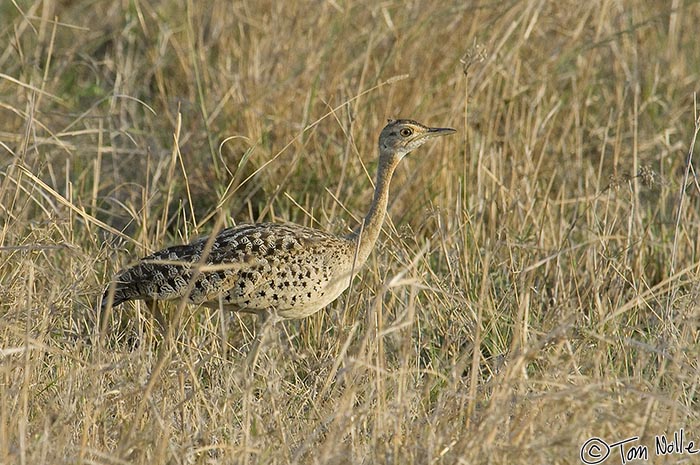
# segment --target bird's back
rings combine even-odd
[[[108,302],[110,293],[113,292],[113,305],[134,299],[167,300],[186,298],[191,303],[251,312],[272,311],[285,318],[302,318],[326,306],[348,287],[352,275],[355,245],[353,241],[313,229],[291,224],[263,223],[223,229],[211,241],[206,236],[185,245],[169,247],[144,258],[137,264],[120,272],[115,279],[114,290],[107,289],[103,298],[103,306]]]

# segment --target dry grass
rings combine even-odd
[[[654,436],[685,429],[686,438],[699,443],[700,189],[686,162],[692,160],[700,63],[700,6],[695,1],[487,2],[228,2],[16,0],[0,6],[0,464],[356,463],[363,464],[579,463],[579,448],[592,435],[613,442],[634,436],[649,449],[650,463],[695,461],[690,454],[655,457]],[[253,320],[187,306],[171,337],[163,341],[144,305],[126,305],[102,338],[95,327],[95,301],[115,270],[145,253],[211,231],[216,221],[289,220],[341,232],[352,226],[369,205],[377,134],[388,117],[411,117],[431,125],[454,125],[460,133],[429,145],[405,160],[393,184],[391,213],[378,249],[350,291],[324,311],[303,321],[289,322],[262,349],[260,364],[248,375],[244,369]],[[606,463],[621,463],[615,451]]]

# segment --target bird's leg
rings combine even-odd
[[[166,335],[168,328],[168,319],[166,315],[162,310],[157,300],[153,299],[146,302],[149,309],[155,320],[157,324],[158,328],[162,335]]]
[[[274,327],[277,319],[272,310],[268,309],[256,314],[257,321],[256,322],[256,331],[253,343],[247,357],[246,364],[250,373],[255,367],[263,340],[266,336],[270,328]]]
[[[101,304],[98,311],[98,318],[96,322],[98,341],[102,342],[107,330],[110,321],[113,317],[113,307],[111,302],[109,302],[108,305]]]

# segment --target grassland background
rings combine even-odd
[[[15,1],[0,2],[0,464],[356,463],[361,464],[579,463],[579,447],[592,435],[612,442],[634,436],[653,453],[653,436],[684,428],[687,437],[700,443],[699,392],[699,183],[684,178],[697,115],[694,102],[700,76],[699,5],[697,1],[328,1]],[[258,366],[245,369],[255,319],[187,306],[165,342],[144,305],[124,305],[102,335],[95,327],[97,298],[114,272],[143,254],[209,232],[216,224],[266,220],[292,221],[342,233],[355,225],[370,203],[378,132],[389,117],[411,117],[427,124],[456,127],[459,134],[432,143],[405,159],[393,182],[390,214],[376,251],[350,291],[318,315],[282,325],[262,346]],[[689,463],[698,457],[674,455],[650,463]]]

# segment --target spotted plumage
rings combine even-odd
[[[254,313],[273,312],[283,318],[303,318],[321,309],[337,298],[350,284],[352,277],[366,260],[378,237],[386,210],[390,179],[397,164],[405,155],[433,137],[455,132],[448,128],[429,128],[409,119],[389,122],[379,137],[380,157],[374,199],[363,224],[348,236],[339,236],[294,224],[264,223],[238,226],[222,230],[212,238],[202,237],[188,244],[169,247],[144,258],[133,266],[118,273],[103,295],[102,306],[115,306],[129,300],[165,300],[186,299],[189,303]]]

